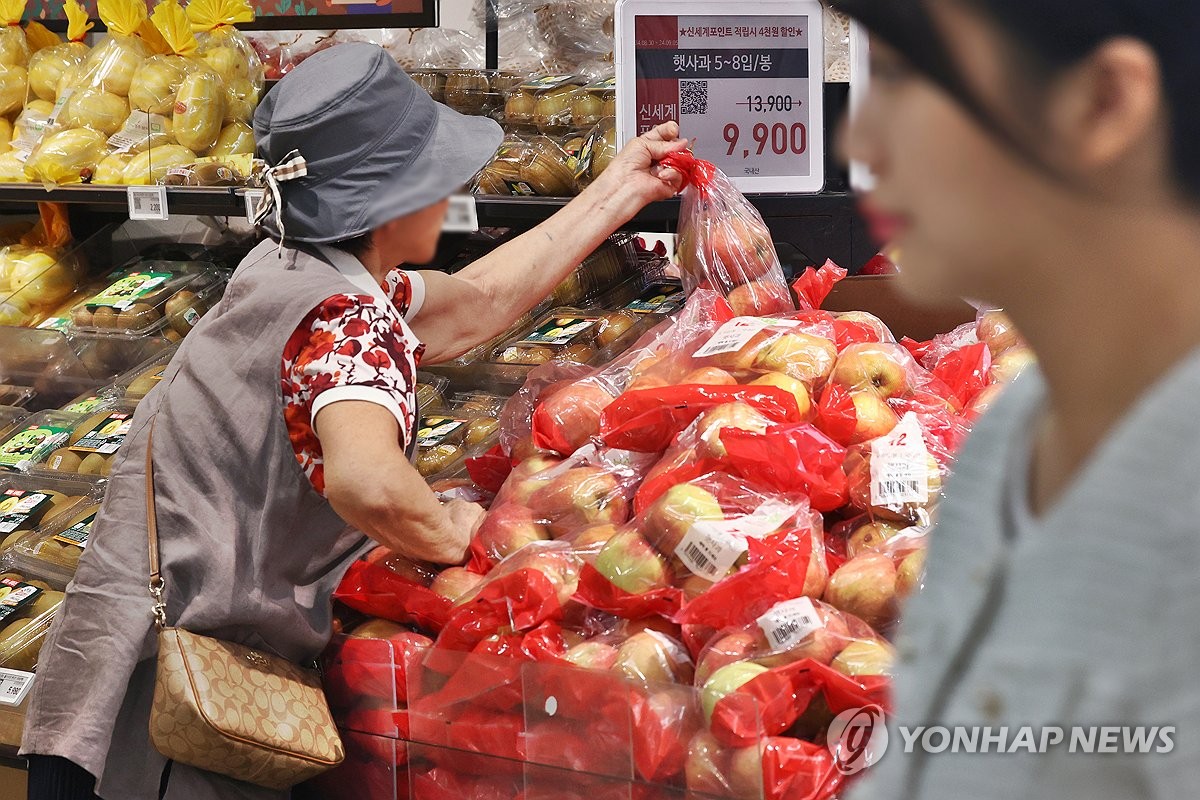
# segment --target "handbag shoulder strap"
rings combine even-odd
[[[145,466],[146,480],[145,492],[146,496],[149,568],[149,591],[155,602],[153,609],[159,630],[167,627],[164,597],[165,582],[161,573],[157,524],[153,467],[153,451],[154,421],[151,420],[146,449],[146,462]]]

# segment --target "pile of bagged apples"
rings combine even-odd
[[[631,781],[653,797],[830,798],[846,786],[841,750],[828,731],[837,714],[866,706],[887,708],[894,628],[905,597],[920,589],[924,555],[943,485],[972,422],[1032,357],[1006,318],[996,310],[929,342],[900,341],[870,313],[829,313],[818,307],[843,272],[829,263],[787,286],[760,217],[717,173],[685,195],[687,306],[616,361],[602,368],[541,367],[504,411],[501,451],[475,465],[476,487],[495,495],[465,565],[439,571],[381,550],[351,569],[337,596],[348,607],[377,618],[335,642],[326,679],[344,727],[370,735],[381,712],[407,747],[370,751],[356,763],[390,761],[407,797],[601,797],[612,790],[613,763],[633,763]],[[581,779],[532,787],[528,772],[474,763],[465,754],[577,771]],[[566,666],[578,678],[554,689],[556,714],[540,721],[530,711],[529,685],[550,686]],[[381,648],[389,647],[382,676],[365,667]],[[731,245],[730,226],[750,243]],[[747,317],[746,305],[772,311]],[[515,681],[525,692],[499,691]]]

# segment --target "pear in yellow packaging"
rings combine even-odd
[[[84,63],[91,50],[83,41],[93,26],[88,20],[87,13],[77,0],[64,0],[64,7],[68,20],[68,42],[38,50],[31,56],[28,69],[28,81],[31,92],[39,99],[53,102],[58,97],[58,86],[69,70]]]

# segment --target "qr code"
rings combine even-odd
[[[680,113],[687,115],[704,115],[708,113],[708,80],[682,80],[680,84]]]

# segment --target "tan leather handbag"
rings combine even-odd
[[[150,567],[149,587],[159,631],[156,682],[150,718],[150,737],[155,747],[168,759],[267,788],[286,789],[340,764],[345,752],[316,673],[268,653],[167,626],[163,579],[160,569],[152,458],[153,428],[147,444],[146,479]]]

